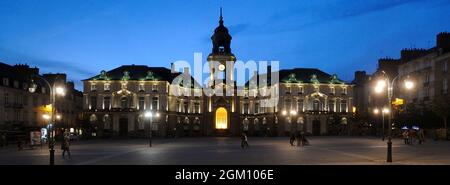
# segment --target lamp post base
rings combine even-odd
[[[55,151],[52,147],[49,151],[50,153],[50,165],[54,165],[54,155]]]

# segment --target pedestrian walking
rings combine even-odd
[[[71,156],[70,151],[70,143],[69,139],[65,138],[63,142],[62,143],[61,148],[63,151],[62,156],[64,160],[65,156],[66,151],[67,152],[70,160]]]
[[[419,144],[423,144],[421,143],[425,142],[425,138],[424,131],[423,129],[420,129],[418,133],[418,136]]]
[[[403,131],[402,135],[404,140],[404,144],[406,145],[409,144],[408,131],[409,130],[404,130],[406,131]]]
[[[249,147],[247,135],[244,133],[243,133],[241,137],[241,147],[244,148],[248,148]]]
[[[293,133],[291,133],[290,138],[290,142],[291,146],[294,146],[295,136]]]
[[[297,141],[297,146],[300,147],[298,146],[303,146],[304,145],[303,140],[303,138],[302,133],[298,132],[297,135],[297,139],[296,137]]]
[[[310,144],[305,135],[304,132],[301,132],[302,140],[302,144],[305,145],[310,145]]]

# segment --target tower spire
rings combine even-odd
[[[219,22],[222,26],[223,22],[222,9],[222,7],[220,7],[220,20]]]

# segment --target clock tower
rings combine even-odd
[[[207,135],[222,136],[229,136],[241,134],[241,127],[239,123],[238,99],[236,91],[236,84],[234,78],[234,65],[236,58],[232,52],[230,47],[232,38],[224,24],[222,13],[222,7],[220,10],[220,15],[219,26],[214,31],[214,33],[211,38],[213,48],[207,59],[210,70],[210,76],[208,86],[214,89],[215,94],[211,96],[206,96],[207,100],[205,100],[206,106],[208,110],[204,117],[206,123],[212,123],[207,128]]]
[[[231,51],[231,46],[230,48],[232,38],[228,30],[224,25],[222,13],[222,7],[220,10],[220,16],[219,25],[214,31],[214,33],[211,38],[213,47],[212,50],[207,59],[209,63],[210,71],[210,80],[212,81],[220,79],[229,80],[234,81],[234,63],[236,59],[234,55]],[[214,82],[211,83],[215,85]]]

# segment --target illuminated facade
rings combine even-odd
[[[205,85],[219,91],[223,91],[223,95],[216,95],[211,96],[204,94],[201,86],[194,79],[191,86],[186,87],[179,83],[173,83],[174,79],[181,74],[191,77],[188,69],[184,69],[183,73],[173,73],[175,66],[170,69],[158,67],[150,67],[142,65],[125,65],[109,71],[103,71],[97,76],[84,80],[84,102],[85,116],[89,117],[90,124],[95,125],[97,131],[102,134],[145,136],[150,127],[157,136],[237,136],[244,132],[253,136],[283,136],[300,131],[316,135],[344,133],[350,122],[352,107],[353,85],[345,83],[334,75],[330,75],[317,69],[299,68],[278,71],[280,82],[269,87],[257,90],[276,88],[278,95],[278,105],[271,107],[264,107],[262,102],[270,97],[260,95],[252,89],[247,88],[248,84],[242,87],[238,87],[235,81],[234,66],[236,59],[235,55],[231,52],[231,37],[223,23],[223,19],[221,14],[219,24],[211,38],[213,47],[207,59],[210,71],[210,81]],[[156,115],[151,119],[145,119],[144,114],[149,111]],[[178,94],[190,92],[199,96],[187,96]],[[244,96],[238,96],[238,89],[242,90]],[[268,70],[269,77],[273,74],[270,66]],[[227,94],[227,90],[234,90],[235,93]]]

